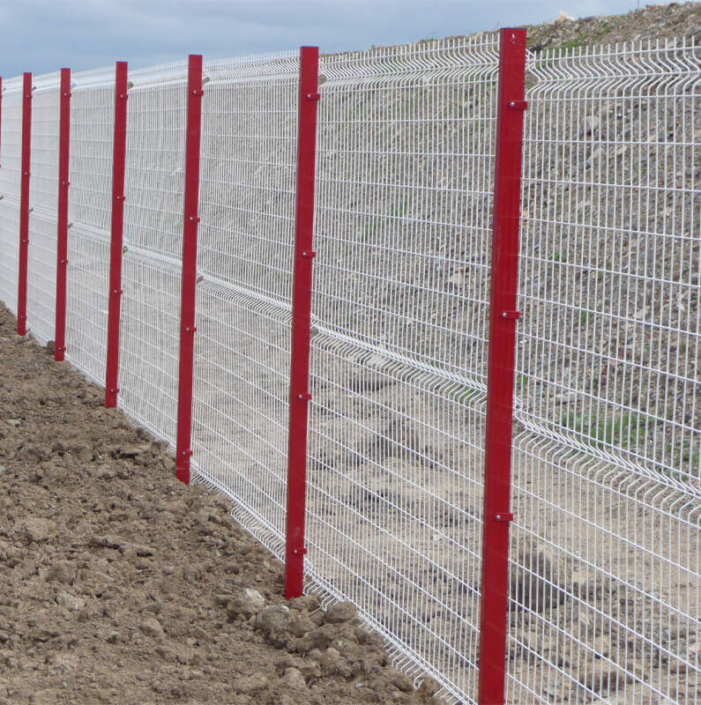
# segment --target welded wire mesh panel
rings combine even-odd
[[[491,220],[498,56],[495,36],[489,35],[323,58],[320,115],[313,340],[308,535],[310,575],[334,595],[354,601],[369,621],[394,645],[397,658],[438,678],[446,694],[465,702],[475,702],[479,611],[479,583]]]
[[[114,140],[114,68],[74,74],[71,102],[71,124],[69,217],[71,221],[85,225],[103,232],[109,232],[111,219],[113,150]]]
[[[19,263],[19,204],[8,198],[0,201],[0,299],[10,311],[16,314],[17,310],[18,279]]]
[[[108,237],[74,227],[69,229],[68,242],[67,295],[66,358],[90,379],[101,386],[105,384],[106,349],[108,314],[108,294],[110,245]]]
[[[127,246],[134,245],[146,250],[169,256],[181,256],[182,243],[187,92],[187,65],[182,64],[130,72],[125,190],[126,194],[124,241]]]
[[[31,334],[42,344],[54,339],[55,325],[57,250],[57,220],[50,212],[39,211],[31,213],[29,221],[28,277],[27,290],[27,326]]]
[[[290,320],[293,260],[297,125],[298,58],[286,54],[255,57],[206,64],[202,124],[202,150],[198,268],[204,278],[198,290],[193,443],[195,468],[203,479],[233,497],[236,517],[281,558],[283,550],[290,354]]]
[[[510,702],[700,703],[699,618],[701,611],[700,543],[701,499],[701,409],[699,284],[701,235],[701,203],[698,195],[701,127],[701,50],[681,43],[611,47],[531,57],[526,124],[520,307],[525,316],[519,325],[517,379],[521,430],[516,440],[509,690]]]
[[[55,212],[57,208],[58,194],[58,170],[60,117],[59,113],[60,101],[60,74],[54,73],[34,78],[35,88],[32,101],[32,121],[30,206]]]
[[[205,64],[204,70],[206,81],[203,101],[200,212],[201,220],[199,242],[198,267],[202,271],[257,292],[263,296],[288,302],[291,296],[295,178],[296,173],[297,101],[299,60],[289,54]]]
[[[272,302],[263,301],[252,292],[237,290],[225,285],[205,281],[198,287],[197,298],[198,333],[196,339],[193,442],[195,467],[202,478],[233,498],[235,517],[279,557],[283,557],[286,493],[288,405],[290,357],[290,311]]]
[[[119,383],[120,389],[119,406],[140,425],[175,446],[177,417],[179,338],[181,272],[178,264],[158,260],[142,253],[138,254],[129,250],[123,257],[123,287]]]
[[[17,77],[3,82],[2,105],[2,114],[0,142],[0,195],[4,198],[14,198],[18,203],[20,198],[21,176],[22,113],[23,107],[22,77]]]

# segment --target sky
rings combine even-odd
[[[2,32],[0,75],[8,79],[28,70],[40,75],[66,66],[76,71],[113,65],[116,60],[128,60],[131,69],[184,59],[190,53],[202,53],[206,60],[294,49],[302,45],[316,45],[326,53],[413,42],[554,20],[562,10],[574,17],[623,13],[645,5],[644,0],[241,0],[0,0],[0,25]]]

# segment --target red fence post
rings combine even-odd
[[[119,360],[122,270],[125,168],[126,162],[127,110],[128,68],[127,62],[116,62],[115,103],[113,160],[113,167],[110,270],[110,283],[108,313],[107,357],[106,370],[106,408],[117,407]]]
[[[55,330],[55,361],[63,361],[65,357],[66,344],[65,340],[66,326],[66,294],[68,251],[68,200],[69,178],[70,122],[71,70],[64,67],[61,71],[60,86],[60,105],[58,199],[57,243],[56,315]]]
[[[513,517],[510,508],[513,400],[516,324],[519,314],[516,310],[517,296],[523,133],[526,49],[526,30],[502,29],[500,33],[500,55],[491,280],[487,413],[486,422],[483,554],[481,598],[479,677],[479,705],[504,704],[508,598],[509,543],[509,524]]]
[[[190,484],[193,390],[194,347],[197,273],[197,254],[200,160],[203,69],[203,60],[201,55],[189,55],[187,101],[187,119],[183,243],[181,289],[181,309],[178,408],[176,455],[176,477],[186,484]]]
[[[20,336],[26,335],[27,315],[28,248],[29,242],[29,210],[31,143],[32,73],[24,73],[23,78],[22,146],[21,151],[21,183],[20,206],[18,299],[17,331]]]
[[[318,99],[318,75],[319,47],[302,47],[300,53],[300,76],[296,213],[292,318],[292,340],[288,459],[285,593],[288,600],[303,594],[305,542],[307,436],[308,422],[310,341],[312,285],[313,241],[317,117]]]

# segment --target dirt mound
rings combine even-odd
[[[552,23],[548,23],[528,27],[528,47],[534,51],[562,48],[571,48],[643,40],[664,40],[670,38],[684,38],[701,42],[701,2],[684,4],[652,5],[636,10],[624,15],[594,17],[572,18],[562,15]]]
[[[131,426],[119,411],[102,408],[102,392],[30,340],[15,336],[15,320],[0,304],[0,515],[0,704],[113,703],[127,704],[184,703],[191,705],[405,703],[432,703],[436,685],[430,679],[416,692],[410,678],[392,668],[378,636],[363,629],[352,605],[343,602],[324,611],[313,595],[286,603],[282,596],[283,566],[231,519],[227,499],[208,493],[201,484],[187,488],[173,477],[174,462],[164,446]]]

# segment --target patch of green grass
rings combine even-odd
[[[586,442],[595,447],[600,448],[611,446],[626,449],[637,446],[644,439],[646,428],[645,417],[635,414],[625,414],[616,419],[605,421],[590,415],[579,415],[572,413],[566,413],[561,420],[561,424],[566,428],[581,436]]]

